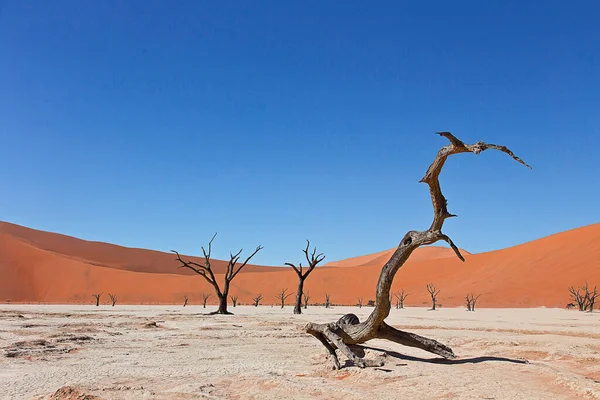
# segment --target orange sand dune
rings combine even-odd
[[[175,259],[173,254],[144,249],[129,248],[107,243],[83,240],[60,234],[36,230],[0,221],[0,233],[5,233],[28,243],[38,248],[94,265],[138,272],[195,275],[192,270],[175,268],[179,265]],[[214,271],[224,272],[226,267],[227,263],[221,260],[215,260],[210,264]],[[257,266],[248,264],[245,268],[249,271],[265,271],[267,267]],[[202,263],[203,258],[193,257],[186,257],[182,258]]]
[[[121,303],[179,303],[185,294],[189,296],[192,304],[199,304],[201,291],[213,291],[201,277],[181,274],[169,254],[140,249],[130,249],[103,243],[88,242],[51,233],[36,231],[10,224],[0,224],[0,300],[9,299],[14,302],[92,303],[91,293],[116,293]],[[465,293],[483,294],[479,301],[480,307],[532,307],[536,306],[563,307],[569,300],[567,286],[585,283],[600,285],[600,223],[564,232],[506,249],[479,254],[469,254],[464,263],[452,256],[450,249],[435,247],[419,249],[400,270],[394,282],[394,291],[403,288],[410,294],[407,300],[408,307],[428,304],[428,295],[423,286],[430,281],[442,289],[437,301],[445,307],[462,305]],[[355,267],[346,259],[337,268],[335,262],[326,268],[318,267],[308,279],[305,288],[311,295],[311,302],[322,303],[326,292],[330,293],[333,304],[355,304],[360,296],[365,302],[375,298],[375,286],[382,266],[391,250],[362,258],[354,258]],[[284,287],[295,292],[297,277],[291,269],[255,266],[239,274],[232,284],[231,294],[238,295],[241,303],[249,304],[256,293],[264,294],[263,304],[276,304],[275,294]],[[152,261],[164,257],[165,265]],[[216,277],[222,282],[222,275]]]

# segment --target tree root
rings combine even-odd
[[[310,323],[306,325],[306,332],[318,339],[326,348],[332,358],[334,369],[342,369],[336,352],[336,348],[359,368],[374,367],[382,367],[385,361],[365,359],[363,351],[361,355],[357,354],[357,345],[372,339],[383,339],[407,346],[419,348],[425,351],[450,359],[457,358],[451,348],[435,340],[399,330],[383,323],[373,330],[368,328],[368,321],[361,324],[357,316],[353,314],[346,314],[337,322],[326,324],[318,324]],[[362,337],[353,337],[353,333],[357,331],[357,328],[367,328],[362,330]]]

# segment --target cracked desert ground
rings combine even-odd
[[[301,330],[307,321],[330,322],[351,311],[363,320],[372,308],[342,307],[309,307],[302,316],[292,315],[292,308],[239,306],[231,309],[235,316],[208,316],[201,306],[117,306],[82,305],[4,305],[0,307],[0,342],[3,352],[0,363],[0,398],[5,399],[387,399],[571,399],[600,398],[600,314],[558,309],[480,309],[470,313],[461,308],[443,308],[433,312],[423,308],[392,309],[388,322],[395,327],[436,339],[452,347],[459,358],[448,362],[423,351],[378,340],[368,342],[367,357],[385,357],[385,367],[361,369],[348,364],[342,370],[334,371],[322,345]]]

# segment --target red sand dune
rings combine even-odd
[[[200,292],[207,291],[212,293],[212,289],[201,277],[178,268],[172,254],[142,249],[132,249],[104,243],[90,242],[58,234],[39,231],[11,224],[0,222],[0,300],[9,299],[14,302],[92,303],[91,293],[104,292],[103,303],[108,300],[108,293],[116,293],[120,303],[139,304],[180,303],[184,295],[189,295],[191,305],[200,303]],[[461,263],[448,248],[433,246],[419,249],[399,271],[394,282],[394,291],[403,288],[410,293],[406,305],[421,306],[429,303],[424,285],[429,282],[435,283],[441,291],[437,301],[446,307],[462,305],[464,296],[470,292],[482,295],[478,304],[482,307],[564,307],[569,300],[567,286],[588,283],[600,285],[600,223],[560,233],[510,248],[479,254],[465,253],[467,262]],[[325,293],[330,293],[333,304],[354,304],[359,296],[365,301],[375,298],[375,286],[382,266],[393,250],[331,263],[324,267],[318,267],[306,282],[305,289],[311,292],[311,302],[323,303]],[[263,304],[276,304],[275,294],[283,288],[295,291],[297,278],[293,270],[249,265],[232,283],[231,294],[238,295],[240,304],[248,304],[256,293],[263,293]],[[223,262],[215,263],[215,269],[223,273]],[[216,277],[222,282],[222,275]]]

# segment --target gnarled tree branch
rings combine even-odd
[[[460,259],[464,261],[459,249],[450,238],[441,231],[445,219],[457,216],[448,212],[447,201],[442,192],[439,180],[439,176],[448,157],[455,154],[466,153],[478,154],[488,149],[500,151],[508,155],[518,162],[530,168],[532,168],[506,147],[493,144],[488,144],[481,141],[471,145],[462,142],[449,132],[438,132],[437,134],[448,139],[450,144],[441,148],[420,182],[428,184],[433,208],[433,220],[429,229],[422,231],[408,231],[389,260],[382,268],[376,289],[376,302],[375,309],[362,324],[354,314],[348,314],[341,318],[338,322],[327,324],[308,323],[305,328],[307,333],[311,334],[326,345],[327,350],[332,353],[331,349],[337,347],[340,339],[345,345],[353,345],[360,344],[375,338],[386,339],[408,346],[417,347],[446,358],[455,358],[454,354],[450,348],[434,340],[397,330],[384,323],[385,318],[389,315],[391,306],[390,299],[390,292],[394,277],[397,272],[409,258],[413,251],[422,246],[429,245],[441,240],[446,241]],[[343,348],[343,353],[360,367],[365,367],[368,363],[357,361],[354,354],[348,355],[347,350]],[[336,357],[333,353],[334,367],[339,368],[340,364]]]

